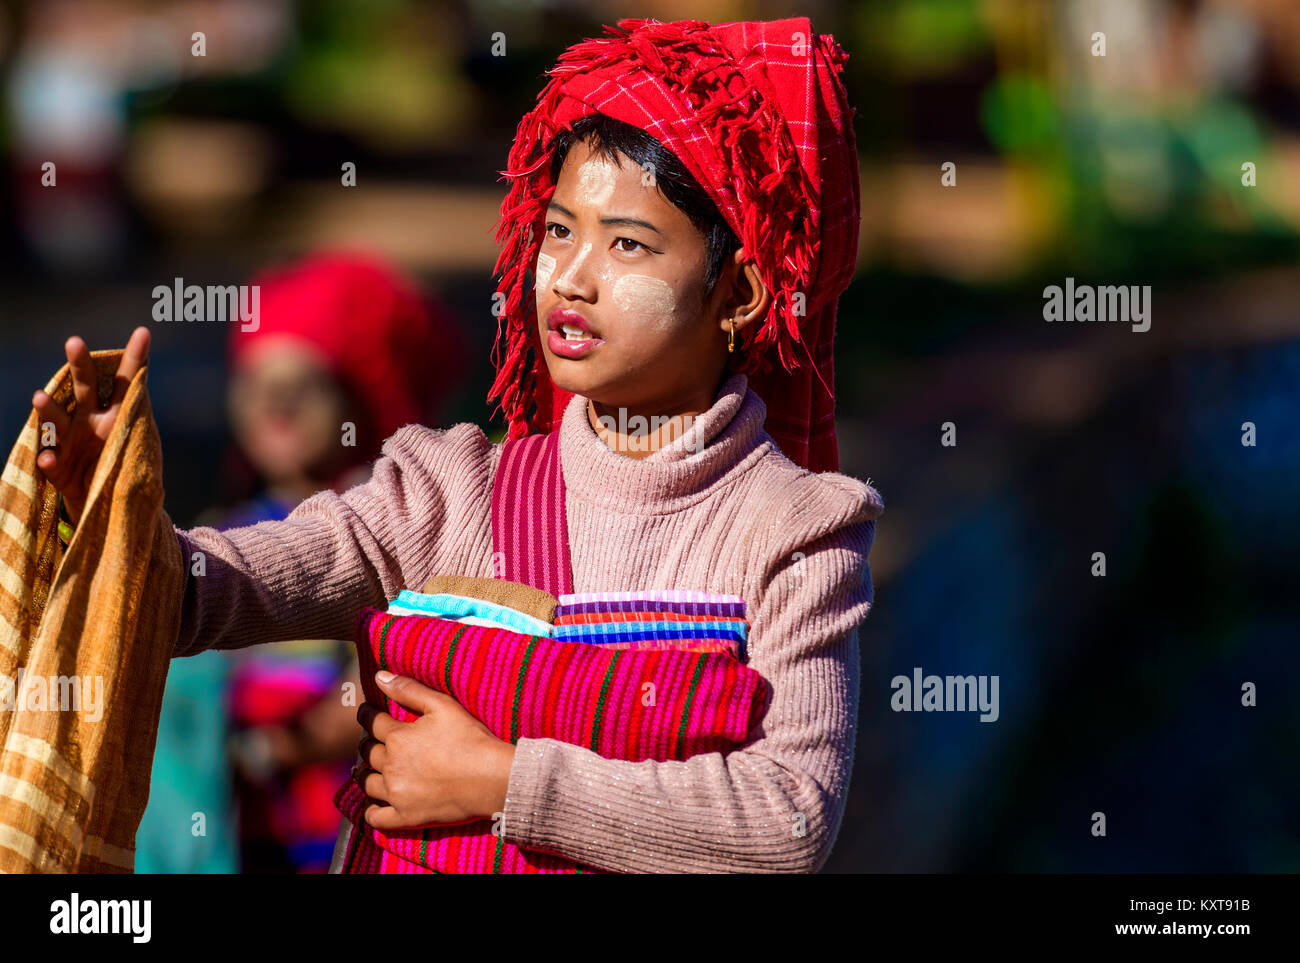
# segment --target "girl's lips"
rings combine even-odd
[[[590,337],[598,337],[597,333],[593,331],[583,316],[575,310],[556,307],[548,315],[546,321],[547,330],[560,331],[562,335],[566,334],[563,330],[566,326],[580,331]]]
[[[584,358],[601,345],[605,343],[601,338],[589,338],[578,341],[566,339],[559,331],[552,330],[548,332],[547,345],[550,351],[558,357],[569,359],[577,359]]]

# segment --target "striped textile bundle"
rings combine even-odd
[[[605,646],[616,649],[654,649],[669,646],[687,651],[725,652],[744,661],[748,623],[745,617],[745,602],[740,596],[681,590],[647,590],[638,592],[592,592],[561,595],[555,613],[555,638]]]
[[[701,752],[726,751],[740,746],[769,706],[770,688],[758,673],[726,654],[670,648],[636,650],[581,644],[432,616],[403,616],[367,607],[358,617],[357,638],[362,681],[367,698],[403,722],[415,717],[383,694],[374,683],[374,673],[383,668],[451,695],[500,738],[516,743],[520,738],[552,738],[591,749],[604,757],[634,761],[684,759]],[[344,872],[569,873],[592,871],[562,857],[522,849],[494,835],[488,822],[385,833],[360,825],[368,801],[357,781],[349,780],[335,797],[339,809],[359,830],[353,832]]]

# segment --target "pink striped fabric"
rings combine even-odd
[[[414,678],[451,695],[500,738],[516,743],[519,738],[551,738],[588,748],[604,757],[635,761],[684,759],[701,752],[728,751],[741,745],[766,711],[771,692],[763,677],[728,654],[674,650],[623,650],[552,639],[434,617],[394,615],[366,608],[358,618],[357,637],[365,696],[401,722],[417,717],[384,696],[373,681],[379,668]],[[345,872],[570,873],[591,870],[558,856],[521,849],[493,833],[491,822],[384,833],[364,826],[354,832]],[[339,810],[358,825],[369,802],[359,785],[350,779],[335,797]]]
[[[555,430],[544,435],[530,435],[504,443],[494,482],[491,510],[494,556],[501,567],[494,575],[504,580],[523,583],[558,596],[572,592],[573,587],[565,505],[565,484],[560,466],[559,431]]]

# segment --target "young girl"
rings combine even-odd
[[[450,697],[408,678],[377,678],[384,693],[421,716],[409,724],[363,705],[365,767],[356,776],[372,800],[365,821],[380,831],[501,818],[506,841],[611,871],[814,871],[824,864],[839,828],[852,764],[859,685],[857,630],[874,599],[867,560],[882,502],[871,486],[837,473],[831,356],[836,302],[853,273],[859,213],[856,151],[839,74],[846,54],[802,18],[766,23],[622,21],[607,38],[582,42],[563,55],[534,111],[522,120],[507,174],[514,180],[502,209],[502,358],[491,397],[500,399],[514,439],[530,431],[558,431],[573,582],[576,592],[663,588],[738,595],[746,601],[748,662],[771,686],[770,708],[745,747],[674,761],[623,762],[553,739],[501,740]],[[503,448],[469,422],[443,430],[408,424],[389,438],[367,484],[312,496],[284,520],[223,532],[208,528],[176,531],[183,559],[205,558],[206,575],[186,577],[177,655],[293,638],[350,637],[360,607],[378,607],[437,573],[492,577],[491,485]],[[77,485],[97,433],[63,417],[38,393],[39,414],[55,421],[69,454],[44,453],[39,463],[77,514],[85,496]],[[136,329],[118,373],[132,378],[147,355],[148,331]],[[79,381],[93,373],[84,343],[71,338],[67,356]]]

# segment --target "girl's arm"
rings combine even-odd
[[[874,521],[857,521],[803,546],[804,559],[784,565],[771,580],[749,630],[749,663],[773,685],[773,701],[754,742],[729,754],[711,753],[680,762],[631,762],[605,759],[585,748],[547,739],[519,739],[511,768],[504,817],[505,838],[519,846],[555,853],[599,868],[624,872],[814,872],[825,863],[842,818],[852,765],[859,690],[857,630],[874,598],[866,560],[874,535]]]
[[[435,571],[460,571],[463,559],[490,554],[490,518],[485,510],[494,450],[479,427],[465,422],[444,431],[409,424],[386,440],[369,481],[340,494],[326,490],[304,500],[284,521],[266,522],[222,532],[208,526],[176,531],[185,569],[180,631],[174,656],[191,655],[207,649],[234,649],[260,643],[305,638],[352,639],[357,612],[364,606],[382,607],[403,588],[419,586]]]

